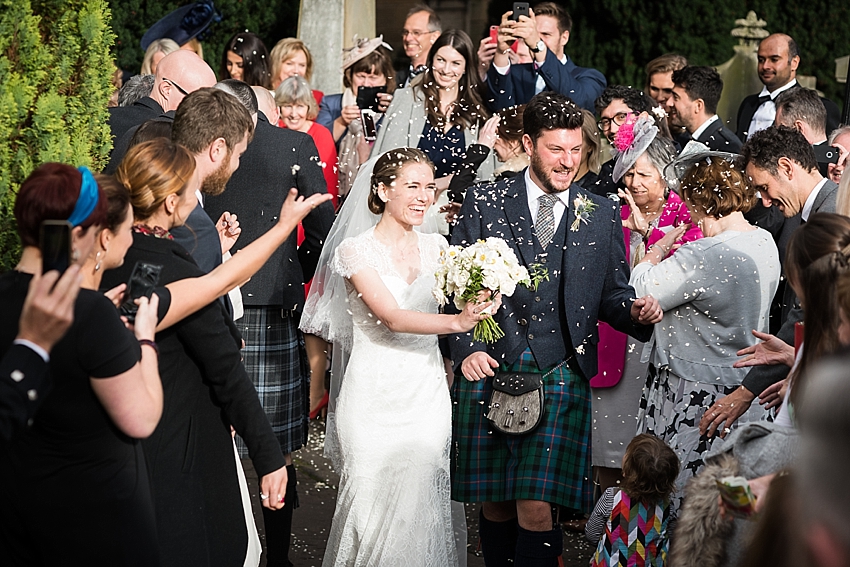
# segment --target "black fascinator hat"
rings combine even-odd
[[[221,21],[221,16],[214,6],[213,0],[203,0],[179,8],[166,15],[148,29],[141,40],[141,49],[146,50],[153,41],[164,38],[172,39],[181,46],[197,36],[199,40],[205,39],[209,27],[212,23]]]

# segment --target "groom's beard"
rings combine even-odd
[[[530,166],[536,177],[542,184],[547,193],[558,193],[566,191],[570,188],[575,177],[576,168],[570,168],[558,166],[550,171],[548,171],[535,151],[530,157]],[[553,181],[550,174],[554,172],[561,173],[572,173],[565,184],[559,184]]]

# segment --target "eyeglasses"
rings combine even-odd
[[[163,81],[169,83],[173,86],[181,93],[185,96],[189,96],[189,93],[175,82],[169,79],[163,77]]]
[[[612,122],[618,126],[622,126],[625,122],[629,116],[633,115],[635,113],[630,111],[631,112],[622,112],[618,113],[611,119],[607,118],[603,118],[597,123],[600,130],[604,132],[610,129]]]
[[[404,38],[410,35],[417,39],[423,35],[427,34],[434,33],[433,31],[411,30],[404,29],[401,34],[402,38]]]

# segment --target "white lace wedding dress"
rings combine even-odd
[[[457,566],[458,558],[452,524],[450,497],[449,452],[451,429],[451,403],[436,335],[417,335],[390,332],[369,310],[351,284],[346,280],[350,310],[354,324],[352,349],[339,394],[334,419],[329,422],[338,440],[340,482],[337,502],[323,566],[422,566]],[[441,235],[419,234],[421,267],[418,277],[410,284],[396,271],[390,258],[390,250],[377,240],[371,228],[359,236],[342,241],[331,264],[334,271],[346,278],[365,268],[375,269],[401,309],[437,313],[437,306],[431,294],[439,254],[446,241]]]

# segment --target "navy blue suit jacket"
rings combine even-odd
[[[538,74],[544,78],[547,90],[554,91],[567,96],[579,106],[595,113],[594,102],[601,94],[607,85],[604,75],[596,69],[578,67],[569,57],[565,64],[561,63],[552,51],[547,50],[546,58],[542,65],[534,63],[511,65],[506,75],[501,75],[492,64],[487,74],[488,96],[487,103],[494,112],[514,105],[527,104],[534,95]]]
[[[562,298],[541,298],[545,301],[558,301],[568,328],[555,329],[560,333],[570,333],[566,344],[571,344],[575,352],[578,367],[588,380],[597,373],[598,320],[605,323],[644,342],[650,338],[653,326],[636,325],[631,320],[630,309],[636,293],[628,283],[630,271],[626,258],[619,205],[610,200],[593,194],[574,184],[569,190],[568,207],[560,222],[572,224],[573,218],[572,203],[579,194],[597,204],[587,224],[581,224],[577,231],[571,231],[567,225],[565,248],[561,267],[548,266],[549,278],[565,278]],[[490,236],[504,239],[515,252],[520,262],[527,266],[535,261],[533,231],[523,173],[497,183],[480,184],[470,188],[453,231],[452,243],[465,246]],[[450,341],[452,356],[457,370],[467,356],[477,351],[485,351],[497,361],[509,364],[515,361],[505,360],[505,354],[516,349],[518,342],[527,341],[527,329],[522,323],[537,294],[520,286],[512,297],[504,297],[502,307],[494,317],[505,333],[505,337],[490,345],[473,341],[471,333],[453,335]]]

